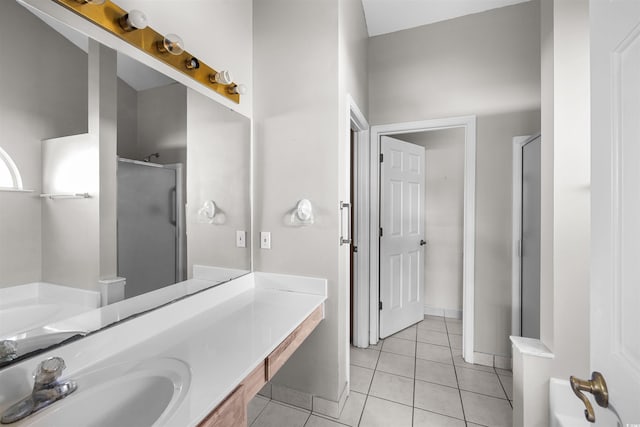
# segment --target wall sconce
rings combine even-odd
[[[185,67],[190,70],[192,70],[200,68],[200,64],[198,59],[194,57],[190,57],[192,58],[186,60],[185,63]]]
[[[312,203],[307,199],[302,199],[297,202],[296,206],[291,213],[290,221],[292,225],[310,225],[314,223],[314,217]]]
[[[182,54],[184,51],[184,44],[182,39],[178,35],[174,34],[167,34],[164,39],[156,42],[156,47],[160,53],[169,53],[176,56]]]
[[[198,218],[198,222],[202,223],[217,224],[224,224],[226,221],[226,214],[217,206],[213,200],[208,200],[203,203],[201,208],[197,211]]]
[[[229,71],[224,70],[224,71],[217,72],[214,74],[210,74],[209,76],[209,80],[211,83],[215,83],[225,85],[231,84],[232,83],[232,79]]]
[[[130,12],[122,16],[119,20],[119,24],[122,29],[128,32],[133,31],[137,29],[145,29],[148,25],[148,21],[146,15],[142,12],[138,10],[131,10]]]
[[[106,0],[74,0],[78,3],[83,4],[87,4],[100,5],[104,4]]]

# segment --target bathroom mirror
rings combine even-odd
[[[37,15],[14,1],[1,1],[0,6],[0,39],[5,41],[3,58],[0,62],[0,128],[4,131],[0,141],[0,341],[18,342],[18,360],[53,345],[97,331],[102,328],[249,272],[251,268],[250,167],[250,120],[137,61],[103,47],[82,34],[43,15]],[[117,73],[113,86],[99,89],[95,82],[97,65],[100,73]],[[88,60],[99,51],[100,61]]]

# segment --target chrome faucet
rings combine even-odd
[[[34,374],[34,386],[31,394],[10,407],[3,413],[0,419],[0,423],[7,424],[18,421],[40,410],[69,395],[77,389],[77,383],[71,380],[61,381],[58,380],[66,366],[64,360],[59,357],[53,357],[44,360],[38,366]]]

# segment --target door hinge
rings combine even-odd
[[[380,227],[380,237],[383,237],[383,229],[384,228]]]
[[[383,305],[382,301],[379,301],[379,310],[382,310],[383,309]]]
[[[383,155],[384,154],[380,153],[380,163],[383,163]]]

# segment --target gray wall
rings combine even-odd
[[[396,138],[425,147],[425,233],[427,244],[425,248],[424,271],[424,305],[430,308],[446,310],[451,315],[462,311],[462,266],[463,244],[464,158],[465,129],[461,128],[450,129],[399,135]]]
[[[325,308],[326,318],[278,374],[274,382],[334,401],[338,399],[347,384],[348,338],[348,285],[346,273],[348,250],[338,247],[339,230],[338,201],[348,200],[347,177],[348,118],[346,114],[346,93],[351,93],[362,110],[366,111],[366,70],[363,62],[366,57],[366,31],[360,1],[323,0],[302,2],[294,0],[265,0],[254,3],[254,137],[254,266],[255,270],[296,274],[328,278],[329,295]],[[291,227],[285,223],[285,216],[300,198],[309,198],[314,205],[315,224],[305,227]],[[270,231],[272,235],[272,250],[259,249],[259,231]]]
[[[4,60],[0,62],[0,126],[2,133],[0,144],[14,160],[22,175],[24,187],[35,191],[32,193],[16,193],[0,192],[0,286],[14,285],[40,280],[42,276],[41,200],[36,196],[41,192],[41,140],[50,138],[87,132],[87,54],[69,42],[14,1],[1,1],[0,6],[0,38],[7,41],[15,40],[19,43],[3,43]]]
[[[369,46],[370,123],[383,124],[474,114],[478,116],[477,130],[475,318],[475,351],[505,355],[510,354],[511,266],[511,140],[512,136],[532,134],[540,131],[540,33],[539,2],[533,1],[417,28],[371,38]]]

